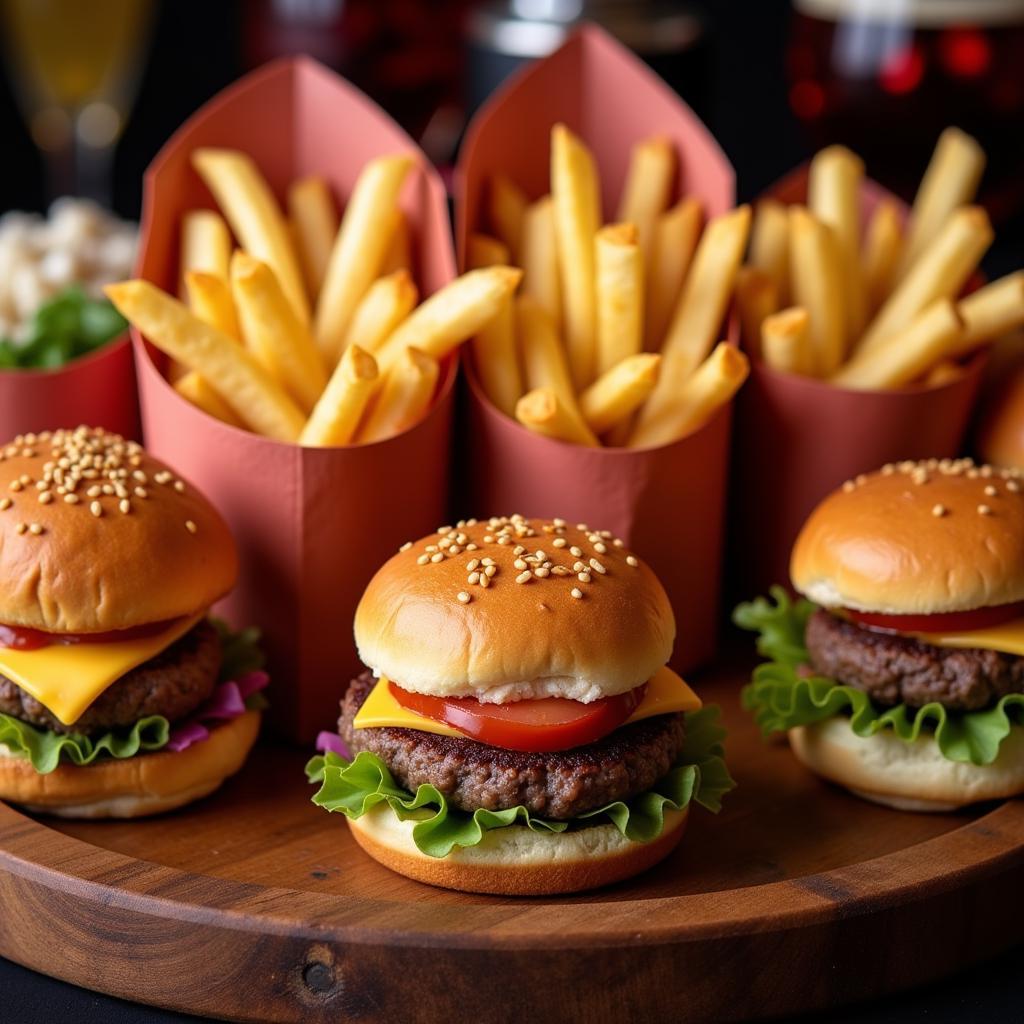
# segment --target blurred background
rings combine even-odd
[[[245,71],[283,54],[308,53],[347,76],[387,109],[442,168],[450,167],[468,114],[520,63],[554,50],[579,18],[597,20],[649,61],[709,124],[737,169],[740,199],[749,199],[825,142],[844,141],[866,158],[868,173],[909,200],[942,127],[953,122],[977,137],[990,155],[981,197],[996,223],[998,240],[986,265],[991,274],[1019,266],[1024,243],[1024,0],[452,0],[47,0],[0,0],[4,73],[0,82],[0,136],[5,139],[0,209],[43,210],[55,196],[70,193],[98,198],[129,218],[138,216],[144,168],[176,127],[209,97]]]

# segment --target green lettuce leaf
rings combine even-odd
[[[933,738],[946,760],[987,766],[996,760],[1000,747],[1014,725],[1024,725],[1024,694],[1007,695],[991,708],[974,711],[952,711],[934,701],[916,709],[903,704],[879,709],[865,692],[804,671],[809,659],[803,640],[805,623],[817,606],[803,599],[794,604],[780,586],[771,589],[772,599],[761,598],[737,608],[733,617],[738,626],[759,632],[758,651],[774,660],[758,665],[742,695],[744,708],[752,712],[764,735],[818,722],[840,715],[847,716],[854,734],[866,738],[888,729],[903,742],[912,743],[923,735]]]
[[[489,830],[517,825],[539,832],[559,833],[579,823],[611,822],[628,839],[647,843],[662,834],[666,809],[681,810],[693,801],[717,814],[723,796],[735,786],[724,762],[722,742],[726,734],[718,722],[718,708],[711,706],[687,715],[686,740],[677,765],[651,789],[626,802],[617,801],[578,817],[573,823],[533,817],[524,805],[496,812],[480,808],[470,813],[451,806],[443,794],[432,785],[420,785],[412,795],[397,784],[381,759],[370,751],[359,752],[351,762],[331,752],[312,758],[306,766],[307,779],[320,787],[311,800],[318,806],[356,819],[385,801],[400,820],[416,819],[412,837],[418,849],[430,857],[445,857],[456,847],[477,846]]]

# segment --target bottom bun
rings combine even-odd
[[[862,798],[901,810],[939,812],[950,811],[979,802],[1011,798],[1024,793],[1024,727],[1014,726],[1001,746],[997,759],[990,766],[950,761],[943,757],[934,738],[925,734],[909,744],[887,731],[865,738],[855,735],[847,718],[836,717],[808,726],[793,728],[789,733],[790,744],[797,757],[814,772],[845,787]]]
[[[417,848],[412,837],[414,819],[400,820],[384,802],[361,817],[348,822],[355,839],[365,852],[392,871],[431,885],[468,892],[508,895],[549,895],[581,891],[610,884],[643,872],[667,856],[680,841],[689,812],[666,810],[663,834],[649,843],[634,842],[623,836],[613,824],[595,825],[564,833],[535,832],[524,826],[510,826],[489,831],[476,847],[454,848],[448,856],[440,858],[429,857]]]
[[[84,767],[63,763],[49,774],[38,774],[28,760],[0,753],[0,800],[18,804],[30,811],[69,818],[135,818],[174,809],[212,793],[224,780],[241,768],[259,733],[259,711],[249,711],[212,729],[208,738],[179,752],[161,751],[119,760],[109,758]]]

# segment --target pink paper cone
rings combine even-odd
[[[445,366],[439,397],[426,420],[403,435],[373,445],[313,450],[279,443],[221,424],[181,399],[160,374],[161,356],[135,336],[146,445],[207,494],[231,524],[241,552],[241,574],[236,591],[217,609],[237,625],[253,623],[262,627],[270,658],[272,721],[290,738],[307,743],[336,720],[343,687],[360,668],[352,639],[352,620],[356,604],[372,574],[404,542],[436,529],[446,516],[454,361]],[[179,223],[184,211],[213,202],[189,163],[191,151],[202,145],[236,146],[252,155],[280,197],[291,180],[314,173],[323,176],[344,201],[366,160],[383,153],[412,151],[422,163],[402,198],[418,257],[418,282],[424,295],[432,293],[455,276],[444,187],[402,130],[354,87],[311,60],[280,60],[250,75],[209,102],[172,137],[146,173],[140,275],[173,292],[177,276]]]

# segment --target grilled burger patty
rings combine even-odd
[[[805,640],[813,669],[822,675],[863,691],[880,704],[891,705],[904,703],[915,708],[934,701],[952,710],[976,710],[990,705],[1006,694],[1024,692],[1024,658],[989,650],[940,648],[903,635],[868,629],[819,609],[808,621]]]
[[[150,715],[162,715],[173,722],[186,716],[210,696],[216,684],[221,662],[220,640],[215,628],[205,618],[162,653],[134,669],[116,681],[71,725],[63,725],[45,707],[7,678],[0,674],[0,712],[49,730],[61,733],[96,734],[116,728],[129,727],[141,718]]]
[[[353,680],[342,703],[339,732],[354,754],[366,749],[380,757],[400,784],[412,792],[421,784],[431,783],[456,807],[471,812],[479,808],[498,810],[523,805],[534,815],[554,819],[569,819],[616,800],[630,798],[649,788],[670,770],[682,748],[685,727],[682,714],[661,715],[622,727],[598,742],[562,752],[532,753],[497,748],[466,738],[453,738],[406,728],[387,727],[355,730],[351,723],[376,682],[369,670]]]

